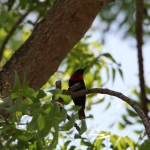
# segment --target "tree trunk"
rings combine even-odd
[[[49,78],[57,69],[61,62],[66,56],[67,54],[73,47],[84,35],[87,30],[88,30],[99,11],[103,8],[101,7],[114,0],[58,0],[54,5],[47,13],[45,17],[37,24],[32,34],[24,44],[16,51],[5,65],[1,68],[0,75],[0,85],[1,97],[5,97],[9,95],[13,85],[14,81],[14,70],[16,70],[19,76],[21,82],[22,82],[25,69],[29,67],[28,75],[27,79],[30,86],[35,89],[41,87],[46,83]]]

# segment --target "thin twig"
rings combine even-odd
[[[139,74],[140,86],[141,98],[142,108],[146,116],[148,117],[148,113],[149,111],[147,107],[147,105],[149,101],[146,95],[145,86],[144,74],[143,59],[142,49],[143,41],[142,36],[143,38],[143,30],[142,26],[143,22],[143,0],[136,0],[136,11],[137,9],[136,16],[136,37],[137,43],[138,59]]]
[[[74,125],[74,126],[78,132],[80,132],[80,128],[77,124],[76,122]],[[70,120],[71,118],[67,113],[67,119]]]
[[[0,61],[1,61],[3,54],[3,52],[8,41],[18,26],[24,19],[29,13],[31,11],[28,11],[23,15],[21,17],[15,24],[10,31],[8,35],[7,35],[0,48]]]
[[[77,83],[75,84],[69,88],[67,89],[69,90],[63,90],[63,94],[68,95],[69,95],[74,91],[79,88],[83,86],[83,83]]]

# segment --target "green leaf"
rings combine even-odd
[[[146,140],[142,145],[140,149],[141,150],[149,150],[150,146],[150,140]]]
[[[58,97],[61,97],[65,103],[65,105],[69,104],[72,100],[70,96],[61,94],[58,94]]]
[[[87,129],[86,122],[87,121],[83,120],[81,122],[81,128],[79,134],[82,135]]]
[[[109,74],[109,70],[107,66],[105,66],[106,71],[107,75],[107,80],[109,80],[110,76]]]
[[[112,57],[110,53],[104,53],[101,55],[106,57],[115,63],[116,63],[116,62],[113,57]]]
[[[49,90],[48,92],[52,93],[53,95],[57,94],[61,94],[63,92],[61,90],[57,88],[58,89]]]
[[[29,99],[35,100],[36,95],[35,91],[31,88],[29,86],[26,79],[27,75],[28,68],[26,69],[25,69],[23,82],[23,86],[21,92],[21,94],[25,96],[26,97],[31,98]]]
[[[50,129],[55,126],[52,125],[56,122],[54,121],[53,123],[51,119],[46,119],[45,121],[45,125],[43,129],[41,130],[39,130],[39,127],[35,126],[36,128],[33,129],[35,130],[37,128],[36,132],[37,131],[35,136],[39,138],[43,138],[47,136],[50,132]],[[44,116],[43,115],[43,117],[44,117]]]
[[[76,139],[81,139],[82,138],[80,134],[75,134],[74,137]]]
[[[41,130],[45,127],[45,122],[46,124],[45,119],[41,114],[38,116],[38,121],[37,119],[38,123],[38,127],[40,131]]]
[[[13,98],[9,97],[5,100],[6,101],[0,102],[0,110],[6,107],[7,106],[11,105],[12,103],[12,99]]]
[[[111,105],[110,101],[104,110],[105,112]]]
[[[60,108],[58,104],[54,103],[53,110],[53,112],[52,113],[56,115],[58,113],[60,113]],[[55,117],[55,116],[54,115],[54,117]]]
[[[53,139],[51,143],[50,144],[49,149],[51,150],[52,149],[56,149],[56,146],[58,142],[58,126],[56,125],[54,125],[55,132],[53,132]]]
[[[61,130],[66,131],[70,130],[74,125],[75,123],[75,115],[73,113],[69,121],[61,127],[60,126]]]
[[[30,123],[29,121],[27,128],[29,131],[34,131],[32,130],[38,129],[37,126],[37,122],[38,116],[34,117],[33,118],[31,121]]]
[[[43,104],[42,108],[44,112],[45,115],[48,115],[52,109],[52,108],[51,104],[52,105],[50,102],[46,102],[48,103]]]
[[[17,136],[18,143],[21,145],[27,144],[28,140],[27,136],[23,135],[21,135],[21,134]]]
[[[117,148],[120,150],[127,149],[128,146],[127,145],[124,137],[120,137],[120,139],[118,143]]]
[[[116,150],[116,148],[121,137],[117,136],[119,135],[114,134],[110,136],[110,141],[112,144],[114,150]]]
[[[101,131],[98,135],[95,141],[94,140],[94,145],[95,149],[93,150],[100,150],[106,146],[103,144],[103,141],[108,137],[110,137],[110,132]]]
[[[46,92],[45,94],[44,90],[39,89],[36,94],[37,94],[36,98],[39,99],[44,98],[46,96]]]
[[[20,98],[16,100],[15,104],[13,105],[9,108],[8,107],[8,112],[15,112],[19,110],[20,105],[22,101],[22,97],[20,97]]]
[[[75,150],[76,148],[76,146],[72,146],[68,149],[71,150]]]
[[[72,142],[69,140],[67,141],[66,141],[64,145],[63,146],[62,148],[61,146],[61,150],[67,150],[68,145]]]
[[[125,127],[125,125],[121,123],[118,123],[118,129],[123,130]]]
[[[114,82],[116,74],[116,71],[113,67],[112,70],[113,82]]]
[[[30,105],[33,104],[33,101],[29,99],[23,99],[22,104],[21,102],[20,108],[23,112],[24,109],[28,109],[26,108],[28,107],[32,106]]]
[[[88,146],[88,148],[92,147],[93,146],[88,140],[82,139],[80,143],[80,145]]]
[[[74,105],[69,109],[67,110],[72,111],[79,111],[81,108],[81,106],[78,106]]]
[[[61,112],[59,111],[60,112],[56,114],[54,118],[55,120],[56,122],[56,120],[60,122],[64,121],[65,119],[66,121],[67,114],[66,110],[62,110]]]
[[[138,92],[136,88],[132,90],[132,92],[139,100],[140,98],[140,92]]]
[[[104,148],[105,146],[103,143],[103,141],[106,139],[96,139],[94,143],[94,148],[96,148],[92,150],[100,150]]]
[[[101,99],[93,103],[94,104],[98,104],[104,102],[104,98]]]
[[[146,93],[150,95],[150,89],[147,85],[146,87],[145,85]]]
[[[100,138],[106,139],[104,138],[110,137],[111,133],[109,132],[101,131],[98,135],[97,139],[98,138],[99,138],[102,139]]]
[[[144,124],[143,123],[141,119],[136,119],[136,122],[140,124]]]
[[[130,116],[135,117],[137,117],[138,116],[136,112],[135,111],[128,108],[127,107],[127,112],[128,112]]]
[[[18,99],[20,96],[20,92],[19,91],[17,92],[13,92],[11,95],[12,99]]]
[[[125,138],[128,145],[130,146],[131,150],[134,150],[134,145],[132,140],[127,136]]]
[[[67,115],[67,110],[66,109],[62,109],[61,113],[62,117],[62,121],[66,121]]]
[[[119,67],[118,69],[119,73],[122,79],[123,80],[124,80],[123,73],[121,69]]]
[[[24,95],[26,97],[27,97],[34,101],[36,98],[36,94],[34,90],[28,86],[27,82],[26,84],[23,88],[21,92],[23,96]]]
[[[123,120],[128,124],[132,125],[133,123],[127,119],[127,116],[123,115],[122,116]]]
[[[142,145],[143,146],[139,149],[142,150],[148,150],[150,147],[150,140],[146,140]]]
[[[17,111],[16,114],[17,121],[19,122],[22,117],[22,112]]]
[[[15,71],[15,78],[13,87],[12,92],[17,92],[19,89],[20,84],[19,79],[18,73],[17,73],[15,69],[14,73]]]
[[[141,131],[137,130],[134,130],[134,131],[137,135],[141,135]]]
[[[111,148],[114,150],[124,150],[128,148],[130,145],[131,150],[133,150],[134,149],[133,144],[131,139],[126,136],[127,137],[121,137],[115,134],[113,134],[110,138],[110,142],[112,143]]]

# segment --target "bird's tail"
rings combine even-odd
[[[81,120],[86,118],[85,117],[84,109],[81,108],[78,112],[79,116],[80,121]]]

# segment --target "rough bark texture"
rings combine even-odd
[[[88,30],[99,11],[103,8],[101,7],[114,0],[58,0],[52,8],[48,11],[46,16],[37,24],[32,34],[26,42],[15,52],[7,63],[1,68],[0,75],[0,85],[1,97],[9,96],[14,80],[14,69],[18,72],[21,82],[23,78],[24,70],[29,66],[28,77],[28,81],[29,85],[35,89],[43,86],[49,78],[57,69],[62,60],[66,57],[67,54],[73,47],[84,35],[87,30]]]

